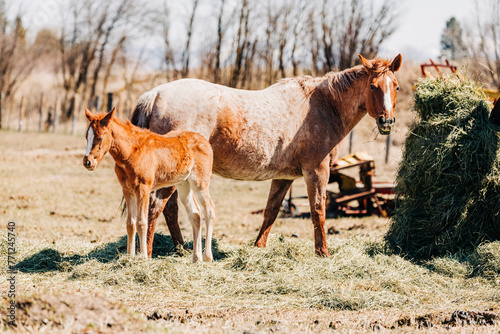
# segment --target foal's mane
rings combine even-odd
[[[119,125],[125,128],[133,134],[147,134],[152,132],[148,129],[139,127],[131,123],[130,119],[124,120],[123,120],[117,117],[113,117],[113,121],[117,123]]]

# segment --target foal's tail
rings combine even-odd
[[[126,218],[128,210],[127,207],[126,202],[124,197],[122,196],[121,202],[119,208],[121,212],[121,217],[122,221]]]
[[[159,95],[159,92],[153,89],[141,95],[133,112],[131,116],[131,123],[138,126],[142,128],[149,128],[152,111],[153,108]]]

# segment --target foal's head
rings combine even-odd
[[[384,135],[390,134],[396,120],[395,115],[395,109],[397,94],[399,86],[394,74],[400,68],[402,55],[398,54],[391,63],[379,59],[370,61],[359,55],[363,65],[367,70],[369,77],[368,85],[366,88],[367,99],[366,97],[366,106],[368,114],[375,119],[380,133]]]
[[[90,122],[86,135],[87,143],[87,149],[83,161],[84,167],[91,171],[94,170],[111,147],[112,139],[111,133],[108,129],[109,123],[113,116],[115,110],[113,107],[113,110],[106,114],[93,114],[87,108],[85,111],[86,116]]]

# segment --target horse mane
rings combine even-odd
[[[332,93],[336,92],[338,93],[346,91],[348,89],[356,82],[361,78],[365,77],[368,73],[365,67],[361,65],[359,65],[340,72],[328,72],[325,76],[328,81],[328,87]]]
[[[315,91],[317,87],[320,83],[324,81],[326,76],[320,77],[314,77],[307,75],[305,76],[299,76],[291,78],[284,78],[279,80],[278,83],[283,84],[292,83],[296,83],[302,90],[306,98],[309,98]]]
[[[304,76],[291,78],[285,78],[280,80],[279,83],[285,84],[291,82],[297,83],[307,97],[311,96],[313,94],[319,83],[324,82],[326,79],[328,82],[328,86],[332,94],[335,93],[340,93],[345,91],[351,87],[354,83],[367,75],[368,73],[365,67],[360,65],[337,72],[329,72],[321,77]],[[373,65],[372,71],[378,74],[386,72],[390,70],[391,61],[378,58],[371,61]]]
[[[348,89],[357,81],[365,77],[368,73],[367,69],[363,65],[360,65],[344,70],[340,72],[330,72],[325,75],[327,77],[329,88],[331,93],[339,93],[344,92]],[[381,74],[386,72],[390,70],[391,61],[377,58],[371,61],[373,67],[371,71],[377,74]]]

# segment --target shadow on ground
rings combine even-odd
[[[46,248],[30,256],[16,264],[14,269],[25,273],[58,271],[64,271],[64,267],[69,264],[72,266],[81,264],[94,259],[100,262],[105,263],[116,260],[121,255],[126,254],[126,248],[127,236],[123,236],[115,242],[112,242],[100,245],[90,252],[84,255],[78,254],[66,256],[57,250],[52,248]],[[153,244],[153,251],[152,258],[165,257],[176,257],[186,255],[189,250],[193,250],[193,242],[186,243],[183,249],[176,250],[171,236],[156,233]],[[214,261],[218,261],[222,260],[228,256],[228,252],[221,250],[217,239],[212,239],[212,248]],[[136,247],[138,248],[138,241]],[[205,242],[203,241],[203,247]]]

